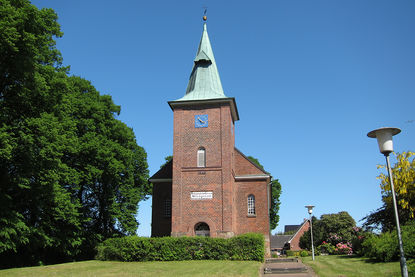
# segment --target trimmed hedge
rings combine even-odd
[[[264,246],[264,236],[261,234],[250,233],[226,239],[222,238],[196,237],[172,237],[148,238],[133,236],[107,239],[98,246],[96,258],[100,260],[135,261],[169,261],[192,260],[253,260],[263,262],[265,253]]]

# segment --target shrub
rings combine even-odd
[[[319,246],[317,247],[317,251],[321,253],[322,254],[330,254],[328,255],[334,254],[335,250],[335,246],[334,246],[330,243],[323,241],[323,243]]]
[[[309,256],[309,255],[308,251],[304,250],[303,250],[302,251],[301,250],[299,254],[301,257],[305,257]]]
[[[362,252],[364,256],[380,261],[386,262],[400,259],[399,258],[399,248],[396,230],[395,231],[382,233],[381,235],[371,235],[367,237],[364,241],[362,245]],[[406,258],[415,258],[415,242],[413,238],[415,237],[415,223],[412,223],[405,226],[402,226],[401,230],[404,250]]]
[[[249,260],[264,261],[264,236],[260,234],[255,234],[251,233],[234,237],[229,239],[200,237],[178,237],[146,238],[134,236],[108,239],[99,245],[97,249],[97,259],[102,260],[135,261],[167,261],[190,260]]]
[[[299,251],[287,250],[286,251],[286,255],[289,256],[299,256]]]
[[[353,254],[353,249],[352,251],[351,244],[349,243],[339,243],[337,244],[336,245],[336,249],[335,247],[334,253],[340,255],[345,254],[349,255]]]

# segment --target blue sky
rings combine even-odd
[[[37,0],[32,2],[38,7],[51,7],[57,12],[64,36],[57,40],[57,47],[63,53],[64,65],[71,65],[71,74],[87,78],[103,94],[109,94],[122,109],[119,118],[135,131],[138,143],[147,151],[150,174],[154,174],[166,156],[172,154],[173,115],[167,103],[184,95],[202,31],[203,6],[208,6],[208,30],[225,94],[236,98],[240,119],[236,124],[236,147],[245,154],[256,157],[263,165],[282,185],[279,231],[287,224],[298,224],[308,215],[304,205],[315,204],[314,215],[347,211],[357,221],[382,205],[376,164],[384,164],[384,157],[379,153],[376,141],[365,136],[369,131],[384,126],[401,127],[402,133],[394,137],[395,152],[414,150],[415,128],[415,0],[323,0],[201,1],[196,0],[176,1],[80,1]],[[151,199],[139,204],[139,235],[150,236]]]

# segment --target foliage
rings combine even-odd
[[[397,153],[396,156],[397,162],[392,167],[392,172],[394,183],[395,192],[397,197],[399,217],[401,224],[414,220],[415,210],[415,153],[410,151],[401,154]],[[377,178],[381,180],[382,200],[383,204],[381,208],[373,212],[364,218],[365,222],[363,226],[367,229],[381,229],[384,231],[392,230],[395,226],[395,222],[390,183],[389,178],[387,174],[381,173]],[[378,168],[384,169],[385,165],[378,165]]]
[[[270,218],[270,230],[271,230],[275,229],[278,225],[279,219],[278,210],[279,212],[280,202],[279,198],[280,196],[282,191],[281,184],[280,184],[278,179],[275,179],[271,181],[271,197]],[[248,159],[258,166],[264,171],[265,171],[264,167],[261,165],[257,159],[251,156],[248,156]]]
[[[189,276],[200,277],[204,276],[221,277],[237,277],[246,276],[257,277],[262,263],[255,261],[217,261],[213,260],[195,261],[180,261],[158,262],[134,262],[128,263],[122,262],[90,260],[89,261],[66,263],[49,266],[19,268],[3,270],[0,271],[1,277],[14,277],[37,276],[47,277],[66,276],[76,277],[93,276],[104,276],[129,277],[133,276],[148,277],[178,277]]]
[[[335,252],[336,247],[331,244],[332,243],[328,243],[324,241],[323,240],[322,244],[317,247],[317,251],[321,253],[322,254],[334,254]]]
[[[346,254],[349,255],[353,254],[353,251],[350,243],[339,243],[337,244],[336,245],[336,249],[335,247],[334,253],[338,255]]]
[[[301,252],[299,253],[300,257],[305,257],[309,256],[309,252],[305,250],[301,250],[303,251],[299,251]]]
[[[293,256],[299,256],[295,254],[299,252],[298,251],[288,250],[285,251],[285,252],[288,257]]]
[[[318,246],[325,242],[331,243],[332,245],[336,245],[341,242],[342,243],[351,243],[355,232],[354,228],[356,224],[354,220],[347,212],[343,211],[336,214],[324,214],[318,219],[313,217],[312,221],[313,227],[313,234],[314,244]],[[310,229],[303,234],[303,235],[300,239],[300,247],[304,249],[311,249]]]
[[[391,261],[398,260],[399,256],[399,248],[396,230],[392,230],[383,233],[379,235],[374,234],[370,236],[363,242],[362,249],[364,256],[371,258],[378,261],[386,262]],[[405,256],[407,258],[415,259],[415,223],[411,223],[401,227],[402,238]]]
[[[248,260],[263,261],[264,257],[264,237],[260,234],[250,233],[227,239],[221,238],[197,237],[172,237],[148,238],[133,236],[107,239],[98,246],[98,250],[97,259],[104,260],[133,261],[168,261],[191,260]]]
[[[68,75],[69,68],[61,66],[62,58],[55,46],[54,37],[62,36],[56,15],[52,9],[38,9],[26,0],[0,0],[0,194],[0,267],[5,267],[57,262],[90,257],[97,242],[109,237],[126,234],[134,234],[138,226],[135,216],[138,202],[147,196],[149,190],[146,154],[143,148],[137,145],[133,131],[115,117],[121,112],[108,95],[100,95],[90,82],[81,78]]]
[[[165,162],[159,167],[162,168],[163,167],[173,159],[173,157],[174,156],[170,155],[165,157]]]

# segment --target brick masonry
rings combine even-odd
[[[222,102],[205,104],[203,101],[190,106],[174,105],[173,158],[171,173],[162,169],[149,179],[159,180],[153,183],[153,193],[152,236],[195,236],[195,224],[203,222],[210,226],[210,237],[229,237],[250,232],[255,232],[264,234],[266,238],[266,246],[269,254],[269,210],[270,196],[269,187],[270,177],[246,158],[240,151],[235,148],[234,123],[231,113],[230,104]],[[208,114],[208,128],[195,128],[195,115],[203,115]],[[200,147],[206,148],[206,167],[197,167],[197,152]],[[164,199],[171,196],[172,202],[172,218],[163,217]],[[248,216],[247,198],[251,194],[255,196],[256,215]],[[212,199],[190,199],[193,192],[207,192],[212,193]],[[171,182],[160,180],[167,180],[171,177]]]

